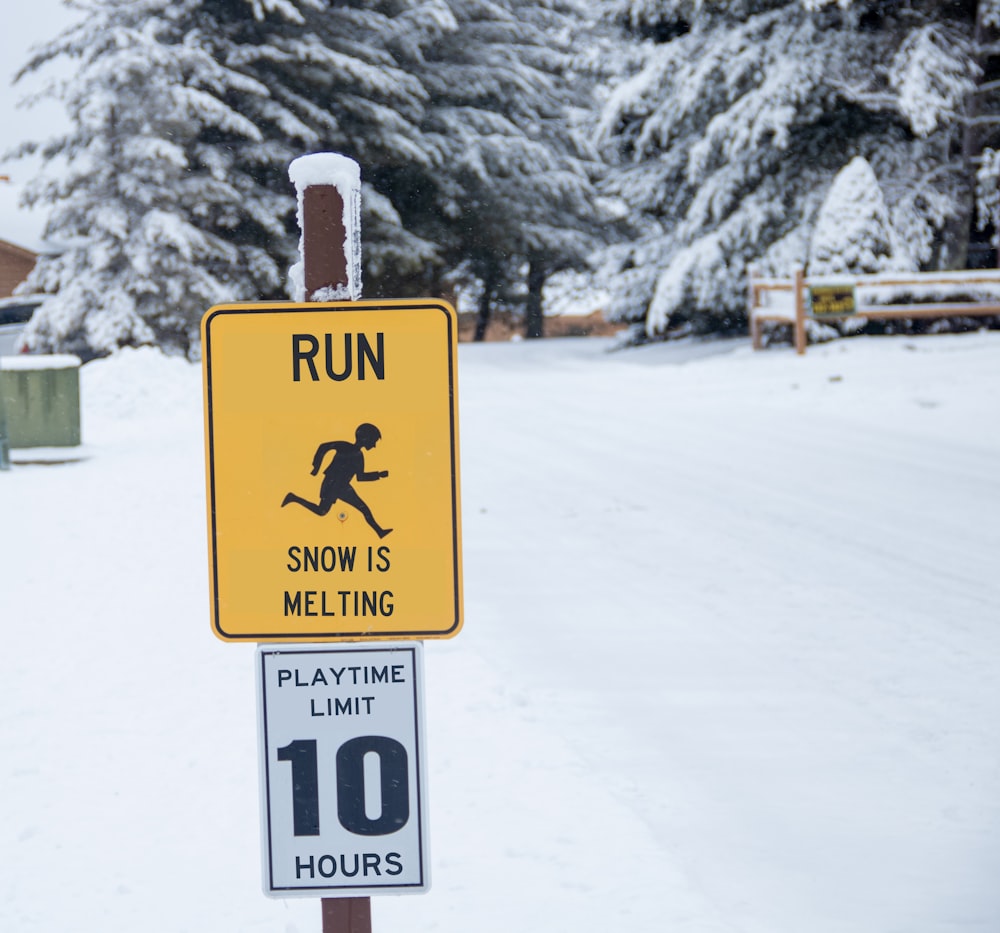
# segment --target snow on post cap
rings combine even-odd
[[[360,187],[360,166],[354,159],[335,153],[316,153],[297,158],[289,164],[289,176],[298,191],[314,185],[333,185],[341,191],[342,197],[348,192]]]
[[[297,219],[301,234],[299,244],[300,261],[290,268],[289,277],[293,299],[297,301],[319,301],[356,300],[361,297],[361,272],[360,205],[361,189],[359,164],[348,157],[334,153],[316,153],[297,158],[289,164],[289,176],[297,191]],[[337,189],[343,203],[343,228],[346,236],[343,248],[346,265],[347,282],[320,288],[307,295],[305,284],[305,248],[304,191],[312,186],[331,186]]]

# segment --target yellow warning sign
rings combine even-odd
[[[212,307],[202,321],[211,599],[214,632],[225,641],[322,641],[451,637],[462,627],[462,608],[456,360],[457,324],[454,310],[444,302],[419,300],[292,304],[237,304]]]
[[[811,313],[816,317],[841,317],[854,315],[858,311],[854,284],[819,285],[810,286],[808,290],[808,300]]]

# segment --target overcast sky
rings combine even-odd
[[[52,38],[71,22],[74,14],[63,6],[62,0],[27,0],[4,9],[3,25],[0,35],[0,155],[28,139],[43,139],[65,124],[66,118],[60,106],[50,103],[41,104],[29,109],[17,106],[17,102],[35,87],[39,82],[12,84],[13,77],[28,59],[29,49],[34,45]],[[34,249],[39,249],[44,218],[36,211],[28,212],[17,207],[18,196],[24,183],[36,173],[39,164],[34,160],[10,160],[0,158],[0,173],[11,177],[11,183],[0,182],[0,238]]]

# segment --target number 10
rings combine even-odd
[[[401,829],[409,819],[408,758],[405,746],[390,737],[369,735],[356,737],[342,744],[336,754],[336,781],[338,821],[350,833],[366,836],[388,835]],[[293,792],[292,797],[294,836],[315,836],[320,834],[319,789],[319,774],[316,739],[296,740],[277,750],[278,760],[291,762]],[[366,757],[370,763],[377,759],[380,812],[376,818],[370,817],[366,801],[366,770]]]

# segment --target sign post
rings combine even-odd
[[[371,933],[370,891],[420,892],[428,887],[422,741],[422,644],[394,640],[452,637],[463,624],[457,430],[457,318],[444,301],[361,301],[360,169],[351,159],[325,152],[296,159],[288,170],[297,190],[302,262],[290,269],[296,302],[217,305],[202,320],[212,631],[224,641],[257,641],[265,893],[273,895],[337,893],[322,899],[323,933]],[[330,646],[348,640],[376,645]]]

